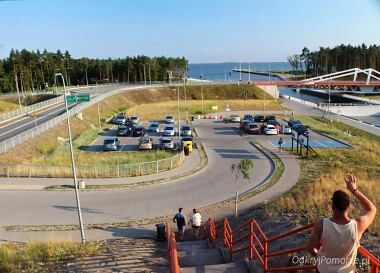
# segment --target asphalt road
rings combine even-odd
[[[239,192],[247,191],[265,181],[270,175],[274,168],[268,158],[248,142],[256,136],[243,137],[235,131],[233,127],[220,121],[206,120],[196,120],[194,125],[199,136],[196,142],[202,142],[209,157],[209,164],[200,172],[188,178],[162,185],[145,187],[128,190],[102,191],[84,191],[80,193],[83,218],[85,223],[121,222],[136,219],[143,219],[158,216],[171,214],[181,207],[188,209],[194,207],[200,207],[219,202],[234,196],[235,190],[234,181],[230,171],[231,165],[246,157],[252,159],[254,166],[250,173],[251,181],[242,181],[239,188]],[[0,213],[1,225],[41,225],[78,224],[74,191],[69,191],[6,191],[0,192]]]
[[[33,128],[54,118],[65,113],[65,107],[64,103],[62,103],[44,111],[38,113],[37,116],[26,116],[22,119],[12,123],[4,126],[0,128],[0,142],[4,141],[27,131]],[[120,85],[114,85],[110,86],[99,86],[98,89],[99,94],[106,93],[112,91],[116,89],[124,88],[130,86]],[[75,90],[79,94],[83,95],[93,93],[92,99],[96,97],[96,88],[92,87],[91,89],[79,89]],[[68,108],[70,109],[76,105],[76,103],[69,103]]]

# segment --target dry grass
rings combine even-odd
[[[89,255],[94,255],[106,250],[107,246],[104,241],[95,242],[91,242],[83,244],[79,244],[73,241],[50,240],[49,242],[29,242],[24,245],[22,244],[17,244],[9,243],[6,245],[0,246],[0,272],[54,272],[60,261],[62,261],[74,257],[79,257]]]
[[[331,214],[330,199],[334,191],[338,189],[345,190],[346,187],[343,179],[348,173],[352,173],[358,177],[358,187],[378,208],[380,205],[380,188],[378,184],[380,175],[380,138],[357,129],[338,123],[331,124],[322,119],[307,117],[303,117],[299,119],[314,129],[318,128],[327,134],[353,145],[353,148],[321,148],[315,149],[318,154],[300,160],[302,171],[301,177],[298,184],[290,191],[286,194],[276,199],[271,205],[274,211],[278,213],[293,211],[299,211],[306,212],[311,221]],[[351,217],[356,217],[360,215],[362,209],[356,198],[352,198],[352,204]],[[380,218],[378,215],[369,229],[372,234],[380,235]],[[347,136],[342,133],[346,130],[351,130],[354,136]]]

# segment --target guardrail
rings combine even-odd
[[[169,223],[166,220],[167,234],[168,252],[168,256],[170,271],[170,273],[178,273],[180,272],[178,263],[178,259],[176,245],[175,234],[171,232]]]
[[[37,135],[38,135],[56,125],[60,123],[66,119],[66,113],[59,116],[34,128],[27,131],[5,141],[0,143],[0,153],[6,151],[11,148],[12,148],[21,143]],[[134,87],[123,88],[115,90],[102,94],[87,102],[79,104],[68,111],[68,115],[72,116],[78,113],[91,106],[99,101],[116,94],[128,91],[139,90],[154,87],[166,87],[171,85],[165,84],[159,85],[153,85],[149,86],[149,85]]]
[[[113,165],[76,166],[76,176],[79,178],[116,178],[125,177],[146,175],[172,169],[180,165],[185,160],[184,152],[183,149],[180,153],[170,158],[149,162]],[[71,165],[36,165],[14,164],[0,164],[0,177],[15,177],[38,178],[72,178],[72,169]]]
[[[218,224],[216,226],[210,217],[204,226],[204,238],[208,237],[213,241],[214,245],[219,241],[223,241],[224,247],[228,247],[230,254],[230,260],[232,260],[232,254],[243,251],[249,250],[249,259],[253,260],[253,252],[263,268],[264,272],[284,271],[313,270],[317,270],[317,265],[315,264],[308,265],[277,268],[268,268],[268,258],[297,252],[304,251],[305,247],[303,246],[285,250],[284,251],[269,253],[268,248],[269,243],[270,243],[297,233],[310,229],[314,226],[314,223],[301,227],[277,236],[268,239],[255,220],[249,221],[236,229],[232,231],[228,224],[228,220],[225,218]],[[357,251],[371,263],[371,272],[374,273],[379,271],[380,265],[380,261],[372,254],[362,247],[359,247]],[[246,238],[249,238],[249,243],[238,249],[233,248],[236,243]],[[238,232],[243,232],[242,236],[236,239],[232,239],[236,236]],[[248,231],[243,231],[245,227],[249,227]],[[257,235],[261,236],[261,242],[258,236]]]
[[[379,108],[380,106],[380,105],[369,103],[330,103],[330,107],[344,107],[351,106],[360,107],[364,107]],[[328,108],[329,106],[329,104],[327,103],[320,103],[319,106],[323,108]]]
[[[19,109],[9,112],[5,113],[0,115],[0,122],[3,121],[16,117],[35,110],[43,108],[48,107],[57,103],[63,102],[63,96],[60,96],[55,98],[38,103],[25,107],[21,107],[23,108]]]

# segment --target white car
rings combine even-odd
[[[239,123],[240,121],[240,117],[237,115],[231,115],[230,120],[232,123]]]
[[[285,123],[284,127],[283,131],[284,129],[283,133],[286,134],[291,134],[292,130],[290,126],[286,124]]]
[[[174,122],[174,117],[170,115],[168,115],[167,117],[166,115],[165,123],[173,124]]]
[[[181,129],[180,134],[182,136],[190,136],[192,135],[191,128],[189,125],[183,125]]]
[[[132,116],[131,116],[130,120],[132,123],[133,124],[138,124],[139,123],[139,119],[138,116],[134,115]]]
[[[264,133],[267,135],[277,135],[278,133],[276,127],[273,125],[265,125],[264,129]]]
[[[149,127],[149,131],[154,132],[159,132],[159,123],[157,122],[152,122]]]
[[[174,136],[175,134],[174,130],[174,126],[170,125],[169,125],[165,126],[165,127],[162,134],[164,135],[162,136]]]

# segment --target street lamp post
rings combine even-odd
[[[179,93],[179,80],[177,83],[177,96],[178,112],[178,147],[180,147],[180,111],[179,102],[180,98]]]
[[[101,128],[100,113],[99,99],[98,86],[98,82],[106,81],[110,80],[108,79],[100,80],[102,79],[96,81],[96,83],[97,96],[97,100],[98,116],[99,129],[99,133],[101,132]]]
[[[203,99],[203,73],[201,69],[201,77],[200,75],[201,83],[201,91],[202,105],[202,110],[201,108],[202,111],[202,115],[204,110]]]
[[[74,184],[76,199],[78,214],[80,226],[81,233],[82,243],[85,243],[85,237],[82,218],[80,202],[78,190],[78,185],[76,175],[75,165],[73,151],[72,140],[71,136],[70,123],[69,119],[67,102],[66,97],[65,87],[65,83],[64,76],[60,73],[58,73],[54,75],[56,76],[54,77],[59,76],[62,78],[63,84],[64,98],[65,102],[66,114],[68,130],[70,147],[71,156],[72,172],[73,172]]]

